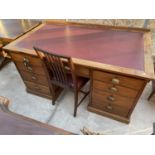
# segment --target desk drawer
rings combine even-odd
[[[46,75],[44,71],[44,68],[41,66],[33,66],[35,65],[31,64],[30,68],[26,67],[23,63],[19,62],[15,62],[15,63],[17,67],[20,71],[26,71],[30,73],[33,73],[45,76]]]
[[[46,86],[48,86],[48,81],[46,77],[46,76],[39,75],[37,74],[31,73],[24,71],[20,71],[21,75],[24,80],[24,81],[28,81],[40,84]]]
[[[24,61],[28,61],[26,62],[30,65],[34,64],[32,65],[37,66],[42,66],[42,63],[40,59],[38,58],[40,57],[33,56],[26,54],[25,54],[21,53],[23,54],[19,53],[21,54],[10,52],[10,54],[12,58],[15,62],[19,62],[24,64]]]
[[[128,98],[116,95],[112,95],[111,93],[104,92],[104,91],[101,93],[97,91],[93,91],[92,96],[92,103],[96,102],[100,103],[101,106],[106,104],[109,103],[109,104],[119,106],[130,109],[131,108],[134,101],[134,99],[132,98]]]
[[[125,87],[124,87],[117,85],[114,86],[113,84],[109,83],[102,82],[100,81],[94,80],[93,83],[93,90],[98,90],[98,92],[106,91],[107,92],[118,95],[131,98],[135,98],[138,94],[138,91],[136,90]]]
[[[107,103],[102,105],[98,102],[93,102],[91,105],[91,107],[94,107],[95,109],[99,109],[98,110],[107,112],[113,114],[125,117],[127,117],[128,113],[129,113],[129,109],[119,106],[115,105],[110,105]]]
[[[37,84],[32,82],[24,81],[28,89],[31,89],[33,91],[40,92],[38,93],[49,95],[50,97],[51,94],[49,88],[45,86]]]
[[[97,71],[93,71],[93,79],[101,81],[110,83],[116,85],[118,85],[130,88],[137,90],[139,90],[143,87],[144,83],[144,81],[142,80],[128,77],[119,75],[117,74],[113,74],[105,72]]]

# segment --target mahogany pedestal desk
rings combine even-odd
[[[44,97],[52,98],[52,96],[42,64],[42,63],[33,49],[33,45],[45,50],[72,57],[77,75],[90,78],[90,84],[91,88],[90,99],[88,107],[88,110],[123,122],[129,123],[131,114],[147,82],[154,78],[154,71],[150,48],[151,39],[149,29],[130,28],[83,24],[79,24],[67,22],[68,23],[57,23],[43,24],[3,48],[5,51],[9,52],[25,84],[27,91]],[[61,91],[58,91],[58,97]]]
[[[7,44],[11,42],[24,34],[34,28],[40,24],[40,22],[34,20],[18,19],[4,19],[0,20],[0,68],[2,68],[6,63],[10,61],[9,57],[6,56],[4,57],[1,50],[1,46],[5,46]]]

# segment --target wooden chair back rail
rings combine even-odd
[[[53,84],[60,85],[60,86],[65,88],[69,88],[68,83],[67,75],[69,71],[72,75],[72,77],[74,85],[76,86],[76,77],[74,68],[71,58],[66,56],[62,56],[55,54],[51,54],[43,50],[36,47],[34,47],[34,48],[37,53],[39,57],[42,57],[42,59],[46,65],[50,72],[49,74],[53,73],[52,74],[52,78],[51,78],[50,79]],[[42,53],[44,53],[44,56],[42,56]],[[65,63],[64,65],[63,61],[64,59]],[[50,76],[51,77],[51,74]]]
[[[45,57],[46,57],[48,62],[47,64],[52,72],[53,76],[55,79],[57,81],[65,85],[67,84],[67,78],[65,70],[62,62],[58,56],[50,56],[49,54],[45,53]]]
[[[74,104],[74,116],[76,116],[78,106],[79,106],[89,93],[89,92],[90,91],[86,92],[81,91],[81,88],[86,84],[87,80],[86,78],[80,79],[82,82],[79,86],[79,80],[75,73],[75,70],[74,65],[71,58],[69,57],[56,54],[47,52],[47,51],[37,48],[39,47],[34,47],[34,49],[43,63],[44,68],[47,74],[47,76],[49,83],[50,88],[52,96],[52,103],[54,106],[56,99],[56,95],[54,87],[54,85],[65,88],[71,88],[74,92],[75,103]],[[78,104],[78,92],[80,91],[85,94],[84,95],[82,99],[81,99]]]

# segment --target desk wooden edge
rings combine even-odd
[[[149,62],[146,66],[148,70],[147,71],[148,72],[138,70],[133,69],[129,68],[125,68],[123,67],[117,66],[106,64],[101,63],[88,60],[80,59],[76,58],[72,58],[74,63],[77,65],[78,65],[82,66],[99,70],[104,71],[120,74],[125,74],[126,76],[135,77],[147,80],[147,81],[154,80],[155,78],[154,73],[154,69],[151,71],[153,72],[149,72],[153,66],[153,61],[149,58],[150,60]],[[38,57],[34,50],[30,50],[22,48],[17,48],[13,46],[8,48],[8,46],[4,46],[6,47],[3,47],[3,50],[7,52],[11,52],[20,53],[28,54],[33,56]],[[151,68],[149,68],[149,63],[151,64],[152,61],[152,63]],[[148,55],[144,58],[149,57],[149,54]],[[148,60],[146,59],[145,61],[147,62]]]
[[[140,32],[138,31],[144,32],[148,32],[151,30],[146,28],[132,27],[122,26],[106,25],[101,24],[87,23],[76,22],[70,21],[66,21],[62,20],[64,21],[58,20],[48,20],[44,21],[44,24],[52,24],[67,25],[82,26],[84,27],[97,28],[109,29],[118,30],[125,30],[137,32],[136,31]]]

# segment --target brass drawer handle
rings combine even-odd
[[[109,88],[111,92],[117,92],[119,90],[115,87],[110,87],[112,88]]]
[[[33,71],[32,67],[28,66],[27,65],[27,69],[30,73],[31,72]]]
[[[111,96],[108,96],[107,99],[108,100],[112,102],[115,101],[115,98]]]
[[[23,63],[26,67],[29,66],[29,59],[24,57],[23,62]]]
[[[119,84],[120,82],[120,80],[116,78],[113,78],[112,81],[113,84]]]
[[[109,110],[112,110],[113,108],[113,107],[109,105],[105,107]]]
[[[32,80],[36,80],[37,78],[34,76],[32,76]]]

